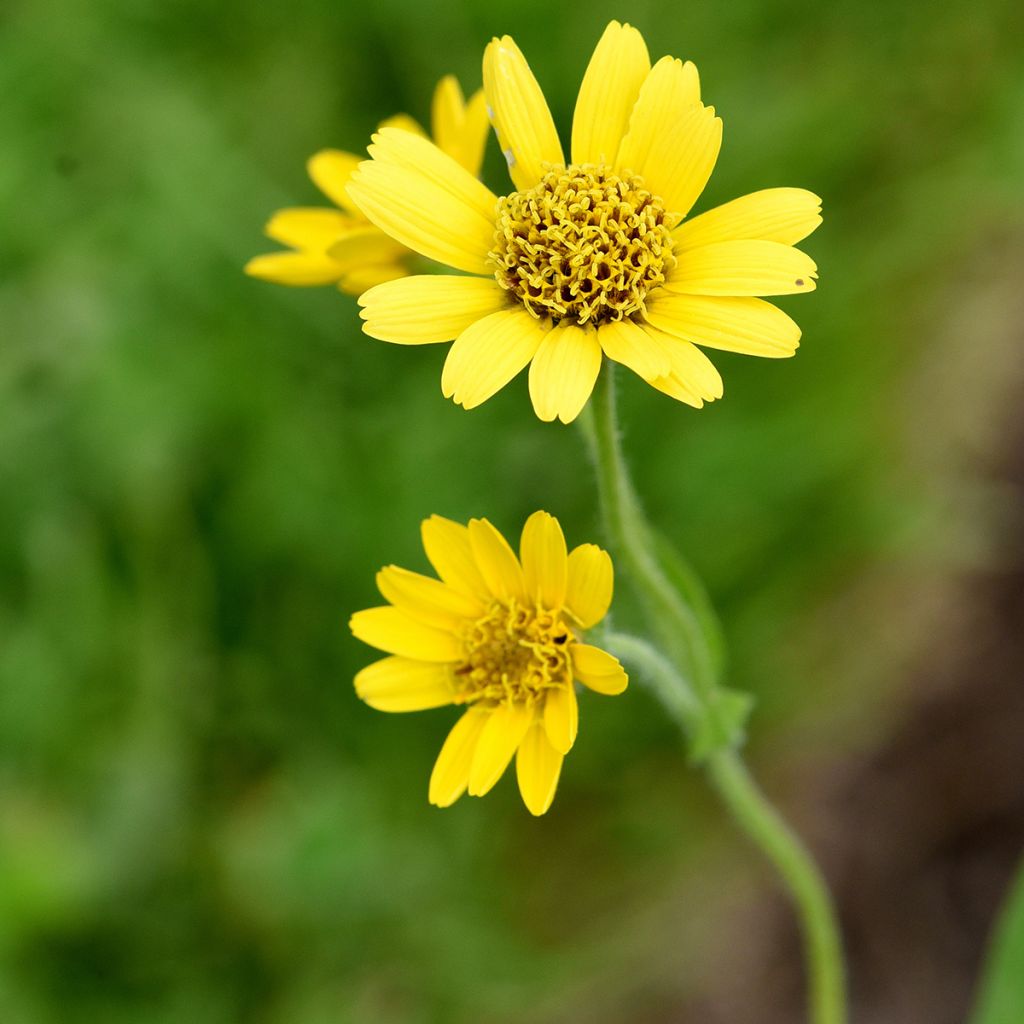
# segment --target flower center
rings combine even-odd
[[[460,704],[480,700],[498,703],[533,703],[548,689],[568,684],[571,678],[567,647],[573,635],[557,613],[521,605],[513,600],[508,603],[495,602],[485,616],[470,625],[464,635],[465,659],[453,670]]]
[[[644,188],[642,179],[632,176],[621,177],[598,165],[573,166],[550,170],[535,188],[499,199],[495,246],[490,253],[498,283],[520,300],[534,317],[598,324],[620,320],[642,311],[647,293],[662,282],[675,264],[667,215],[660,199]]]

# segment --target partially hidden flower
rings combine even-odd
[[[350,198],[348,187],[353,173],[363,156],[328,148],[315,154],[306,164],[311,180],[337,207],[304,207],[283,209],[274,214],[264,229],[267,236],[291,248],[251,259],[245,267],[246,274],[278,284],[297,286],[337,285],[343,292],[356,295],[376,284],[401,278],[411,273],[413,252],[372,224]],[[432,105],[432,131],[437,147],[465,173],[475,177],[480,173],[488,130],[485,100],[481,89],[466,102],[456,78],[446,75],[435,89]],[[380,127],[409,132],[427,141],[426,133],[412,117],[401,114],[384,121]]]
[[[643,38],[635,28],[612,21],[595,49],[577,96],[568,162],[543,94],[520,50],[508,35],[489,43],[482,69],[489,112],[516,191],[500,198],[426,140],[387,129],[377,133],[349,188],[352,198],[374,224],[410,248],[470,276],[411,277],[372,288],[360,299],[366,334],[402,345],[454,340],[442,373],[442,393],[467,409],[486,401],[529,364],[529,391],[540,419],[572,421],[587,402],[605,356],[630,368],[656,388],[695,407],[722,395],[722,380],[699,346],[768,357],[790,356],[797,347],[801,331],[793,319],[760,297],[805,292],[815,288],[816,263],[793,246],[821,223],[819,197],[799,188],[775,188],[753,193],[686,220],[718,160],[722,123],[702,102],[695,65],[665,56],[652,67]]]
[[[605,616],[613,594],[613,567],[607,552],[590,543],[569,551],[557,519],[539,510],[524,524],[518,557],[495,527],[486,519],[471,519],[467,527],[436,515],[422,522],[423,546],[439,580],[390,565],[377,574],[377,584],[388,605],[354,613],[350,625],[354,636],[390,655],[357,673],[354,685],[359,696],[374,709],[393,712],[413,711],[455,704],[466,708],[444,742],[430,778],[429,801],[436,806],[449,806],[465,792],[480,797],[492,788],[515,756],[520,794],[533,815],[545,814],[553,799],[564,758],[576,739],[578,720],[576,680],[597,693],[615,695],[627,688],[627,676],[615,657],[582,641],[583,634]]]

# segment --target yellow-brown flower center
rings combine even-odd
[[[623,319],[643,311],[646,294],[661,283],[675,264],[667,215],[660,199],[647,190],[638,176],[619,176],[606,168],[590,164],[550,170],[536,187],[499,199],[495,248],[489,253],[498,283],[523,303],[534,317],[597,324]]]
[[[533,703],[552,687],[567,685],[572,680],[567,648],[574,637],[558,613],[513,602],[495,602],[486,615],[470,625],[463,636],[465,659],[453,669],[459,704],[480,700],[499,703]]]

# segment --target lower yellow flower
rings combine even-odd
[[[374,226],[353,202],[348,190],[350,178],[363,157],[330,148],[313,155],[306,165],[311,180],[338,208],[317,207],[289,208],[276,212],[264,228],[268,237],[291,248],[287,250],[254,257],[245,267],[246,274],[279,284],[295,286],[337,285],[342,291],[355,296],[374,285],[408,276],[413,252]],[[432,131],[437,146],[471,175],[479,176],[489,126],[482,89],[466,102],[456,79],[448,75],[436,86],[432,106]],[[398,114],[382,123],[379,127],[398,129],[426,138],[426,133],[413,118]]]
[[[563,759],[577,738],[578,710],[574,680],[601,694],[621,694],[629,681],[616,657],[580,641],[583,633],[605,617],[613,593],[613,569],[608,553],[590,543],[568,551],[557,519],[539,510],[523,526],[519,558],[488,519],[472,519],[467,527],[436,515],[422,522],[422,538],[426,553],[440,580],[388,565],[377,576],[378,587],[389,605],[357,612],[349,622],[354,636],[390,655],[360,671],[354,680],[357,694],[372,707],[389,712],[413,711],[453,704],[468,706],[448,736],[437,759],[429,784],[429,802],[447,807],[467,791],[481,797],[493,787],[515,755],[519,788],[526,806],[535,816],[545,813],[553,800]]]

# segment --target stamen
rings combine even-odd
[[[640,177],[620,177],[602,166],[584,165],[549,171],[535,188],[499,199],[495,248],[489,253],[498,283],[518,298],[532,315],[583,324],[616,321],[644,312],[647,292],[663,283],[667,274],[675,265],[667,215],[660,198],[646,190]]]

